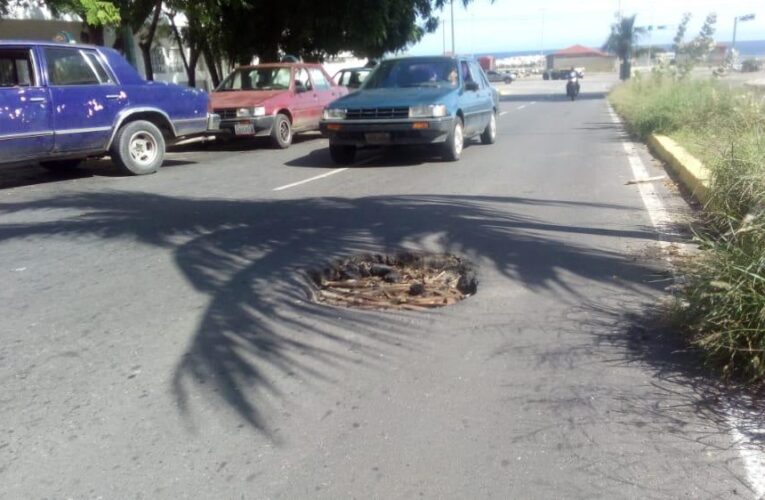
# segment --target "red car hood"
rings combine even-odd
[[[248,107],[260,105],[269,99],[288,92],[287,90],[274,90],[270,91],[221,91],[210,93],[210,100],[213,108],[229,108]]]

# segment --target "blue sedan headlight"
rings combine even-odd
[[[435,105],[424,105],[414,106],[409,108],[409,118],[435,118],[447,116],[447,110],[445,105],[441,104],[437,104]]]
[[[342,120],[346,118],[347,110],[338,108],[325,108],[323,112],[323,120]]]

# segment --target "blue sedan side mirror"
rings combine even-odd
[[[468,81],[467,83],[466,81],[464,88],[468,91],[475,91],[479,90],[479,84],[473,81]]]

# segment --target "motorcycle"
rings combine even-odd
[[[566,91],[567,95],[572,101],[575,100],[578,95],[580,90],[580,86],[577,78],[571,76],[568,80],[566,87]]]

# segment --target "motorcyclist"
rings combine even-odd
[[[572,85],[576,91],[574,95],[578,95],[580,90],[579,75],[575,68],[571,67],[570,71],[567,78],[567,94],[569,94],[569,89]]]

